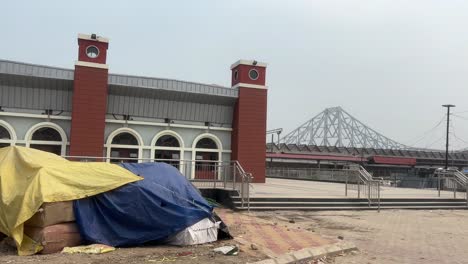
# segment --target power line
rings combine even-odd
[[[454,112],[451,114],[459,114],[464,113],[468,113],[468,111],[462,111],[460,112]]]
[[[463,139],[457,136],[457,135],[455,131],[455,128],[452,121],[451,124],[452,132],[449,134],[452,134],[455,139],[457,139],[462,142],[468,145],[468,141],[466,141]]]
[[[451,115],[461,119],[466,120],[468,121],[468,118],[454,114],[451,114]]]
[[[434,144],[438,143],[439,141],[444,139],[445,137],[445,135],[443,135],[443,136],[439,138],[435,141],[428,145],[427,144],[425,148],[427,149],[431,148]]]
[[[440,126],[443,122],[445,120],[446,114],[444,114],[441,119],[437,122],[435,126],[434,126],[430,129],[422,134],[422,137],[421,137],[413,143],[412,144],[408,144],[408,146],[413,147],[415,147],[416,144],[420,142],[424,139],[432,132]],[[414,141],[414,137],[412,141],[411,139],[410,142]],[[417,138],[416,136],[415,138]]]

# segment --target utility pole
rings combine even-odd
[[[447,108],[447,119],[446,136],[446,144],[445,161],[445,170],[449,169],[448,168],[448,157],[449,139],[449,131],[450,113],[450,109],[451,107],[455,107],[455,105],[449,104],[444,104],[446,105],[442,105],[442,106]]]

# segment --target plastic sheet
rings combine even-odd
[[[112,191],[84,199],[78,200],[74,202],[75,217],[83,239],[91,243],[100,243],[115,246],[129,246],[138,245],[148,242],[160,242],[203,219],[212,216],[212,208],[185,177],[173,166],[163,163],[125,163],[123,167],[144,178],[143,180],[122,187]]]

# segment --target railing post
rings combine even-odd
[[[241,207],[244,208],[244,196],[245,198],[244,193],[244,177],[241,177]]]
[[[371,207],[371,198],[372,200],[371,191],[371,182],[368,181],[367,185],[368,193],[368,206]]]
[[[230,166],[225,166],[227,167],[223,169],[223,171],[222,175],[225,175],[223,176],[224,178],[224,187],[222,188],[226,189],[227,183],[227,176],[229,172],[230,168]]]
[[[380,183],[379,181],[377,185],[378,189],[378,211],[380,214]]]
[[[358,189],[358,199],[360,199],[360,188],[361,190],[360,186],[361,184],[359,176],[358,177],[357,183]]]
[[[208,167],[208,173],[210,173],[211,172],[210,165],[213,166],[212,168],[213,174],[213,188],[216,189],[217,179],[218,172],[217,169],[217,163],[215,163],[212,165],[210,164]]]
[[[439,172],[438,177],[438,197],[442,196],[441,195],[441,189],[440,191],[441,187],[440,179],[441,181],[440,177],[441,179],[441,175]]]
[[[250,212],[250,182],[252,178],[252,176],[253,175],[249,174],[247,180],[247,202],[248,212]]]
[[[236,178],[236,170],[237,164],[235,161],[233,164],[233,190],[235,190]]]
[[[458,185],[457,187],[457,182],[455,181],[453,182],[454,188],[453,186],[454,194],[454,199],[456,199],[456,195],[457,189]]]
[[[345,196],[348,196],[348,176],[350,175],[346,174],[345,189]]]

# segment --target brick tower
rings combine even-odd
[[[106,63],[106,58],[108,46],[108,39],[94,35],[96,34],[89,35],[79,34],[78,39],[79,52],[78,53],[78,60],[75,65],[73,91],[72,116],[70,142],[70,156],[94,156],[103,157],[105,119],[107,104],[108,82],[108,66]]]
[[[234,110],[233,125],[233,129],[231,142],[232,150],[232,160],[238,160],[245,170],[253,174],[253,182],[261,183],[265,183],[266,135],[267,107],[267,86],[265,85],[266,75],[266,64],[261,62],[245,60],[241,60],[231,65],[232,75],[232,88],[239,89],[239,96]]]

